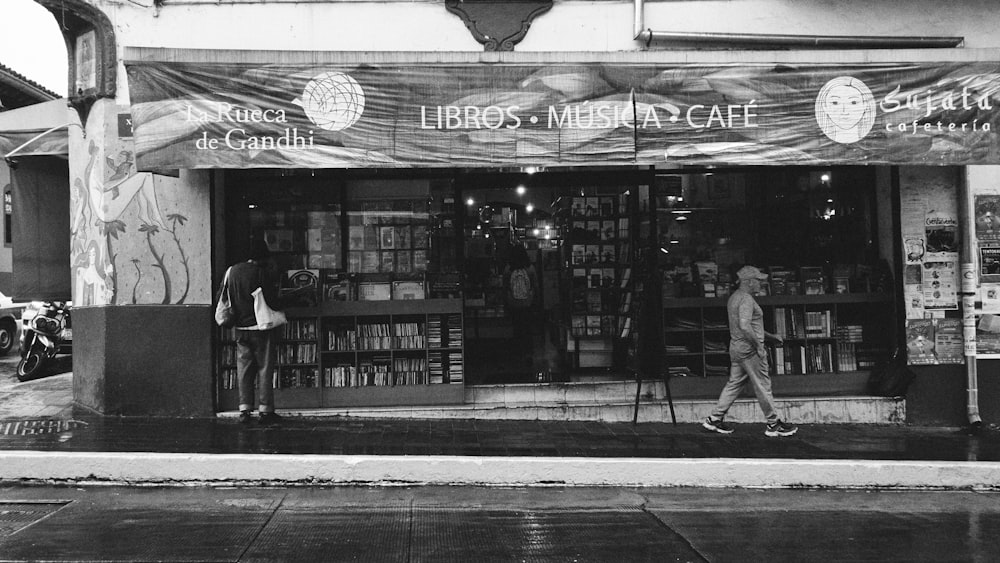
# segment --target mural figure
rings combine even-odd
[[[73,214],[71,221],[71,231],[74,242],[74,252],[80,252],[87,248],[87,254],[82,257],[83,261],[88,261],[91,250],[97,243],[97,239],[90,234],[90,224],[99,227],[99,234],[104,237],[106,249],[100,264],[93,267],[95,271],[102,272],[101,281],[102,291],[86,294],[87,289],[93,286],[93,273],[87,270],[88,282],[77,281],[75,299],[83,304],[102,304],[115,303],[118,286],[115,260],[117,255],[112,245],[112,240],[117,240],[120,233],[125,232],[126,226],[120,219],[126,208],[134,202],[138,207],[138,216],[144,226],[161,227],[165,225],[157,202],[151,173],[135,173],[133,157],[131,151],[120,151],[118,160],[106,158],[102,164],[100,157],[101,149],[93,140],[88,146],[89,158],[83,177],[74,179]],[[169,300],[169,281],[164,280],[168,295],[164,298]],[[166,269],[161,267],[166,278]]]
[[[86,253],[79,257],[74,265],[76,289],[74,293],[75,304],[82,305],[91,305],[107,303],[111,300],[110,290],[106,282],[106,277],[110,264],[105,265],[103,272],[99,265],[98,256],[100,252],[97,240],[92,240],[88,246]]]
[[[815,110],[817,122],[825,135],[836,142],[844,144],[854,143],[865,137],[871,130],[875,122],[876,106],[874,98],[869,88],[860,80],[846,75],[829,81],[820,91],[817,97]]]

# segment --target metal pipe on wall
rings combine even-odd
[[[654,41],[667,41],[692,43],[743,44],[776,46],[850,48],[880,48],[893,49],[916,48],[955,48],[963,43],[965,37],[933,36],[837,36],[770,34],[656,31],[644,28],[644,0],[634,0],[634,40],[643,41],[647,47]]]
[[[976,260],[974,235],[975,231],[972,215],[972,198],[967,174],[962,174],[958,182],[959,225],[961,236],[960,272],[961,270],[960,293],[962,298],[963,340],[967,382],[967,418],[970,425],[974,428],[981,426],[982,422],[979,410],[976,346],[976,318],[975,313],[976,291]]]

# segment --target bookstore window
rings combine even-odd
[[[726,376],[728,372],[728,325],[724,300],[736,286],[735,271],[744,264],[754,264],[769,274],[758,300],[765,312],[765,329],[784,335],[785,345],[769,349],[775,375],[833,374],[862,389],[867,370],[891,348],[895,329],[891,277],[885,256],[879,256],[879,236],[893,236],[876,228],[876,176],[872,167],[837,167],[818,169],[783,167],[771,169],[701,170],[695,172],[657,176],[654,185],[659,263],[662,276],[665,351],[670,373],[680,376]]]
[[[227,263],[242,258],[251,239],[259,236],[267,243],[281,283],[280,293],[291,305],[277,348],[278,360],[274,376],[278,408],[306,408],[360,405],[446,404],[463,402],[464,369],[463,332],[454,221],[454,195],[451,179],[354,178],[341,174],[235,171],[227,173],[226,236]],[[236,399],[234,331],[223,330],[218,359],[219,408],[232,408]]]

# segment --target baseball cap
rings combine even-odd
[[[737,277],[739,280],[752,279],[764,280],[768,278],[768,275],[762,272],[757,268],[751,265],[747,265],[738,270]]]

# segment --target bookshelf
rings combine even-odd
[[[585,188],[580,192],[594,194],[560,198],[561,231],[565,233],[564,258],[569,267],[564,270],[564,302],[568,307],[566,318],[567,341],[574,368],[611,367],[614,357],[613,344],[620,336],[630,312],[632,293],[625,288],[630,287],[632,269],[632,233],[630,223],[633,219],[627,187],[609,189]]]
[[[292,308],[286,311],[289,318],[277,345],[278,359],[275,372],[275,399],[277,409],[302,408],[328,408],[354,406],[384,406],[463,403],[464,399],[464,357],[461,299],[420,299],[410,300],[325,302],[315,307]],[[235,360],[235,330],[222,330],[218,377],[220,409],[231,410],[238,406]]]
[[[764,312],[765,331],[783,335],[785,342],[782,347],[769,346],[771,372],[773,376],[804,376],[814,378],[828,375],[866,382],[868,373],[875,362],[891,349],[893,295],[885,293],[850,293],[842,294],[758,296],[757,300]],[[727,297],[711,298],[676,298],[663,300],[665,353],[670,373],[676,376],[705,377],[728,377],[729,359],[728,353],[729,333],[726,306]]]

